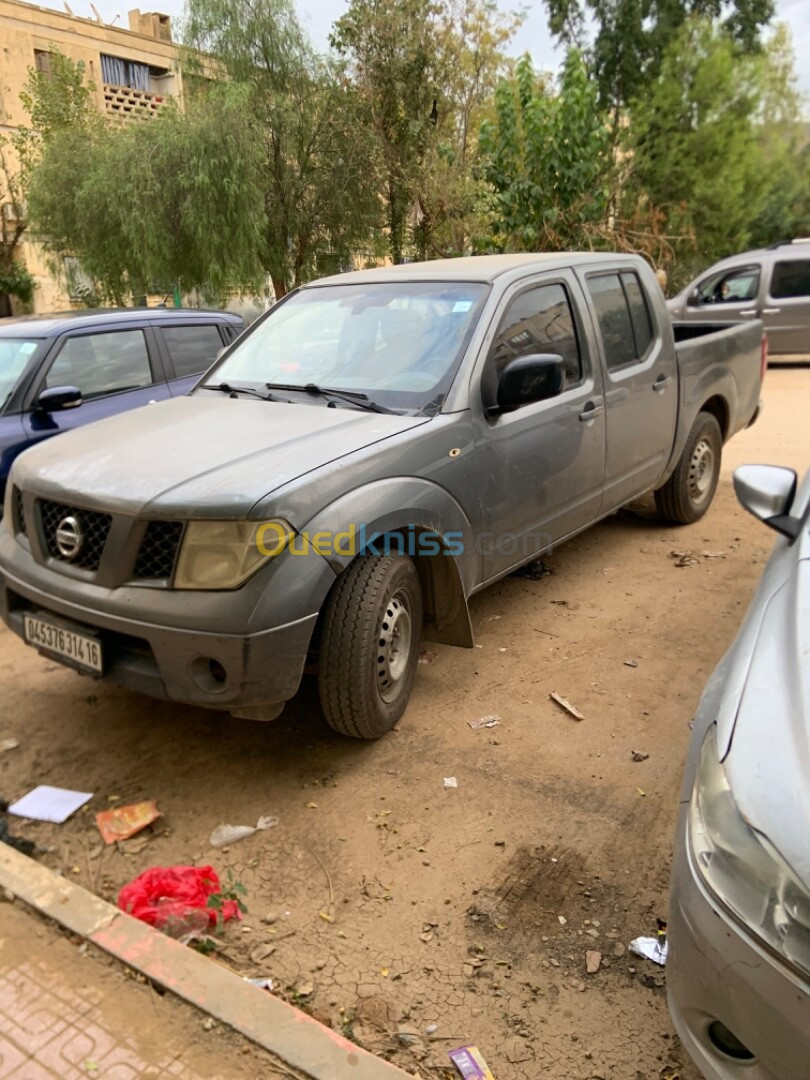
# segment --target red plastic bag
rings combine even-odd
[[[216,926],[220,913],[224,922],[240,915],[237,902],[229,898],[216,907],[207,907],[208,897],[221,891],[220,879],[212,867],[173,866],[169,867],[153,867],[143,872],[121,889],[118,898],[119,908],[137,918],[178,938]]]

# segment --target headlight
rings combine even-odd
[[[696,865],[710,891],[757,937],[806,976],[810,976],[810,894],[768,840],[749,826],[738,809],[717,752],[716,727],[712,725],[703,743],[699,768],[691,800],[689,820],[690,839]]]
[[[186,526],[173,585],[176,589],[223,590],[235,589],[242,585],[267,561],[283,551],[294,530],[284,521],[257,522],[237,521],[191,521]]]

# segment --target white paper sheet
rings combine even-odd
[[[58,788],[46,785],[40,785],[8,807],[8,812],[17,816],[60,824],[67,820],[74,812],[92,798],[93,794]]]

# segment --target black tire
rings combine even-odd
[[[701,412],[697,417],[675,470],[665,484],[655,492],[655,501],[658,512],[665,520],[679,524],[689,524],[698,521],[707,511],[713,499],[719,478],[723,440],[718,422],[712,414]]]
[[[414,562],[405,555],[392,554],[380,556],[362,555],[354,561],[335,584],[326,605],[319,649],[318,682],[321,705],[328,725],[341,734],[363,739],[376,739],[390,731],[403,714],[411,692],[419,654],[423,613],[421,586]]]

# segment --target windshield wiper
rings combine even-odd
[[[270,401],[277,400],[271,395],[263,393],[250,387],[234,386],[226,382],[222,382],[217,384],[203,384],[197,389],[205,389],[228,393],[232,396],[240,394],[245,394],[254,396],[264,401]]]
[[[343,400],[359,408],[379,413],[395,413],[395,411],[379,404],[368,397],[365,393],[318,386],[317,384],[311,383],[301,385],[266,383],[267,390],[302,391],[315,396],[331,397]]]

